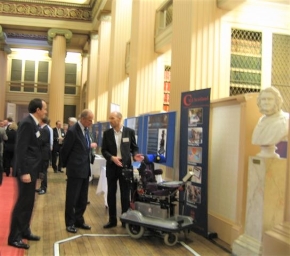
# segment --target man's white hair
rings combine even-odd
[[[77,119],[74,117],[69,117],[69,122],[71,122],[75,124],[76,122],[77,124]]]

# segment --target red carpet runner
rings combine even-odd
[[[17,195],[17,182],[15,178],[11,177],[7,177],[4,174],[3,179],[2,186],[0,186],[0,256],[23,256],[24,254],[24,249],[18,249],[7,245],[7,241],[9,232],[10,224],[11,214]]]

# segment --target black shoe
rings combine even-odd
[[[87,230],[90,230],[91,228],[92,227],[84,223],[80,225],[77,225],[76,223],[75,227]]]
[[[60,169],[57,171],[63,173],[65,171],[63,171]]]
[[[40,240],[40,236],[35,235],[31,234],[23,236],[23,238],[28,240],[35,241],[39,241]]]
[[[76,233],[77,231],[77,230],[74,225],[70,226],[68,226],[67,225],[66,230],[71,233]]]
[[[19,241],[8,242],[8,245],[11,246],[22,249],[29,249],[30,246],[27,244],[23,242],[21,241],[23,240],[19,240]]]
[[[39,189],[35,189],[35,192],[39,193],[42,189],[40,187]]]
[[[105,229],[112,228],[112,227],[116,227],[117,226],[117,222],[110,222],[110,221],[102,227]]]
[[[37,193],[40,195],[46,194],[46,191],[42,189],[43,190],[41,190]]]

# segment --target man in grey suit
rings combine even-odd
[[[106,165],[106,173],[108,188],[107,198],[109,210],[109,222],[102,227],[107,228],[111,228],[117,226],[116,194],[117,190],[117,182],[119,179],[122,213],[126,212],[130,206],[130,188],[128,183],[122,174],[122,168],[132,168],[131,157],[133,157],[135,161],[142,161],[145,157],[137,152],[139,149],[136,143],[135,134],[135,130],[123,126],[122,121],[122,114],[118,112],[112,112],[109,117],[109,121],[112,128],[109,129],[104,132],[101,150],[104,157],[107,160]],[[124,227],[123,222],[122,225]]]
[[[10,229],[10,233],[8,239],[8,245],[18,248],[29,249],[29,245],[23,242],[22,239],[32,240],[36,241],[40,240],[40,237],[32,234],[30,228],[30,224],[35,198],[35,190],[36,182],[39,177],[42,165],[41,144],[41,136],[38,125],[41,119],[45,117],[47,113],[47,106],[44,100],[38,99],[34,99],[30,101],[28,108],[29,115],[21,121],[18,129],[15,150],[15,166],[14,170],[17,177],[18,185],[18,198],[14,207],[12,214]]]
[[[67,180],[65,210],[65,218],[66,230],[72,233],[76,233],[78,228],[89,230],[92,228],[85,223],[83,215],[86,209],[88,198],[89,175],[91,174],[90,165],[92,157],[91,154],[91,142],[89,137],[88,128],[92,123],[94,116],[91,110],[84,109],[81,114],[79,121],[68,129],[61,150],[62,161],[63,167],[66,167]]]

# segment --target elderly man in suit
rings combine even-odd
[[[105,159],[107,160],[106,165],[106,174],[108,187],[108,191],[107,198],[109,210],[109,222],[102,227],[107,228],[111,228],[117,226],[116,194],[117,188],[117,181],[119,180],[120,191],[121,197],[121,201],[122,213],[126,212],[130,206],[130,188],[128,183],[122,174],[122,168],[132,168],[131,159],[132,155],[135,161],[141,161],[145,158],[140,154],[138,152],[139,149],[136,143],[135,135],[135,131],[129,128],[122,125],[122,114],[118,112],[112,112],[109,117],[109,121],[112,128],[109,129],[104,132],[101,151]],[[123,228],[124,226],[123,222],[122,224]]]
[[[38,99],[34,99],[30,101],[28,108],[30,114],[20,122],[17,132],[15,152],[15,171],[17,176],[18,186],[18,197],[12,213],[10,232],[8,239],[8,245],[18,248],[29,249],[29,245],[23,242],[22,239],[32,240],[36,241],[40,240],[40,237],[32,234],[30,228],[30,224],[35,198],[35,190],[36,182],[39,177],[42,165],[41,144],[41,136],[38,125],[41,119],[45,117],[47,113],[47,106],[44,100]]]
[[[72,233],[76,233],[78,228],[89,230],[92,228],[85,223],[83,215],[86,209],[88,198],[89,177],[91,173],[90,166],[92,157],[91,154],[91,141],[89,137],[88,127],[91,126],[94,116],[91,110],[84,109],[81,114],[79,121],[69,128],[65,137],[61,151],[63,167],[66,167],[67,180],[65,210],[65,218],[66,230]]]

